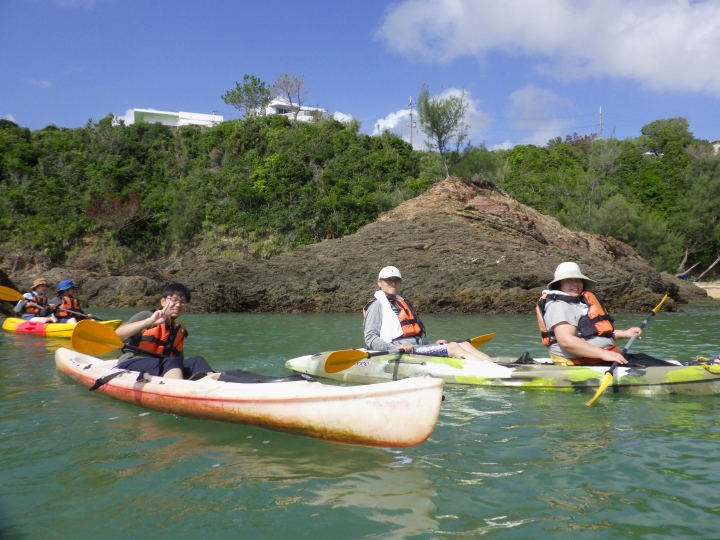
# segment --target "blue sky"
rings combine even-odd
[[[467,119],[473,144],[494,148],[526,143],[544,145],[551,137],[599,132],[598,108],[603,107],[603,136],[637,137],[642,126],[656,119],[684,116],[697,137],[720,140],[720,0],[417,0],[307,1],[73,0],[1,0],[0,9],[0,116],[35,130],[50,124],[72,128],[111,113],[121,116],[133,108],[212,113],[236,118],[240,113],[219,97],[249,73],[269,83],[284,72],[304,76],[310,88],[308,104],[360,119],[364,133],[386,128],[409,138],[407,101],[427,82],[432,93],[456,93],[464,89],[472,104]],[[415,143],[422,143],[422,133],[415,133]]]

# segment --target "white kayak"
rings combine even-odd
[[[90,389],[99,379],[120,373],[94,391],[122,401],[161,412],[197,418],[239,423],[339,443],[383,447],[408,447],[422,443],[430,436],[438,419],[444,382],[439,378],[422,377],[371,385],[348,387],[322,384],[316,381],[268,382],[249,384],[202,379],[195,381],[169,379],[146,375],[144,381],[137,381],[139,373],[115,369],[116,360],[106,361],[65,348],[59,348],[55,356],[57,370]]]

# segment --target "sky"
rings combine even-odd
[[[111,113],[123,118],[132,108],[219,114],[230,120],[243,114],[220,98],[248,73],[268,83],[285,73],[303,76],[310,90],[307,105],[321,107],[341,118],[358,118],[365,134],[388,130],[410,140],[409,103],[426,83],[433,96],[464,95],[469,103],[467,118],[472,145],[496,149],[522,144],[545,145],[552,137],[596,133],[606,137],[638,137],[642,126],[661,118],[685,117],[697,138],[720,140],[720,0],[401,0],[397,1],[277,0],[0,0],[0,117],[35,130],[47,126],[78,127]],[[415,147],[423,148],[425,136],[416,125],[412,135]]]

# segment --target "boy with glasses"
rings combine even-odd
[[[189,379],[196,375],[210,373],[214,371],[201,355],[187,359],[183,355],[184,342],[188,334],[183,326],[175,322],[185,311],[191,297],[189,289],[185,285],[178,283],[170,283],[163,291],[160,301],[161,309],[154,311],[144,311],[137,314],[115,331],[128,345],[162,356],[161,358],[134,352],[126,353],[121,357],[117,367],[121,369],[143,372],[153,375],[176,379]]]

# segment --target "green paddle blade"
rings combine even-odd
[[[12,301],[16,302],[24,299],[23,295],[19,292],[15,290],[8,287],[0,286],[0,300],[7,301]]]
[[[359,361],[370,357],[368,352],[355,349],[351,349],[349,350],[345,350],[335,351],[327,357],[324,367],[325,373],[336,373],[342,371],[351,367]]]
[[[496,333],[490,333],[484,335],[478,336],[468,340],[475,348],[480,348],[494,337]]]
[[[105,325],[89,320],[83,320],[78,323],[74,329],[71,338],[72,347],[79,352],[87,354],[100,354],[124,347],[123,342],[113,329]]]
[[[596,393],[593,398],[586,403],[587,406],[591,406],[600,396],[613,381],[613,374],[610,370],[605,373],[603,380],[600,385]]]

